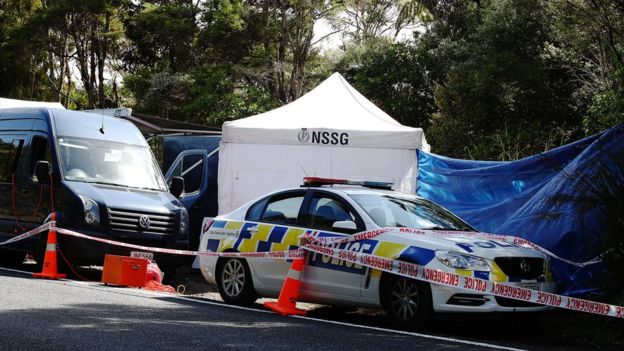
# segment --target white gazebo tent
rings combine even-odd
[[[219,213],[224,214],[257,197],[274,190],[301,185],[304,176],[309,176],[392,182],[394,190],[410,193],[415,193],[417,173],[416,149],[430,150],[422,129],[403,126],[372,103],[357,91],[337,72],[317,87],[294,102],[268,112],[223,124],[223,136],[220,147],[218,180],[219,188]]]

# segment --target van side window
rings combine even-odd
[[[24,141],[23,139],[14,139],[11,137],[4,137],[0,137],[0,182],[11,182],[12,175],[16,172]]]
[[[185,193],[189,194],[200,191],[203,178],[204,164],[204,159],[202,154],[192,154],[183,156],[180,166],[176,166],[173,176],[181,176],[185,182]]]
[[[31,151],[29,169],[29,173],[34,181],[39,181],[34,174],[35,166],[38,161],[47,161],[52,167],[51,152],[47,138],[40,136],[34,136],[31,143]]]

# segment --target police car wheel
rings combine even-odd
[[[253,285],[249,268],[244,260],[237,258],[227,258],[220,261],[217,267],[217,284],[220,295],[225,302],[241,305],[248,305],[254,303],[257,298]]]
[[[395,325],[404,328],[419,328],[429,325],[433,316],[432,309],[431,292],[429,284],[415,280],[402,277],[392,276],[386,276],[382,285],[382,303],[391,322]]]

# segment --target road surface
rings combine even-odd
[[[0,350],[41,350],[57,349],[70,350],[163,349],[207,350],[216,349],[293,350],[369,350],[376,349],[409,350],[419,349],[434,350],[475,350],[496,349],[495,345],[466,341],[332,321],[280,316],[258,309],[242,309],[211,301],[150,292],[137,289],[107,287],[97,283],[86,283],[66,280],[62,281],[37,280],[22,272],[0,268]]]

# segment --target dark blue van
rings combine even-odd
[[[221,135],[172,135],[163,137],[163,169],[167,170],[166,179],[169,184],[176,176],[184,179],[185,191],[180,200],[188,211],[190,220],[189,242],[192,249],[197,250],[198,248],[202,222],[205,217],[216,217],[218,210],[218,171],[219,155],[218,151]]]
[[[186,209],[172,193],[179,196],[185,187],[181,178],[172,179],[171,192],[145,139],[133,124],[122,119],[75,111],[43,108],[0,109],[0,242],[44,223],[51,210],[51,197],[59,226],[97,237],[149,246],[188,249],[189,218]],[[129,250],[92,241],[61,235],[59,241],[60,250],[72,263],[77,265],[102,264],[104,253],[127,254]],[[45,247],[45,234],[9,245],[0,252],[5,257],[23,258],[25,252],[34,253],[39,264]],[[163,254],[154,256],[163,271],[171,272],[185,261],[183,257]]]

